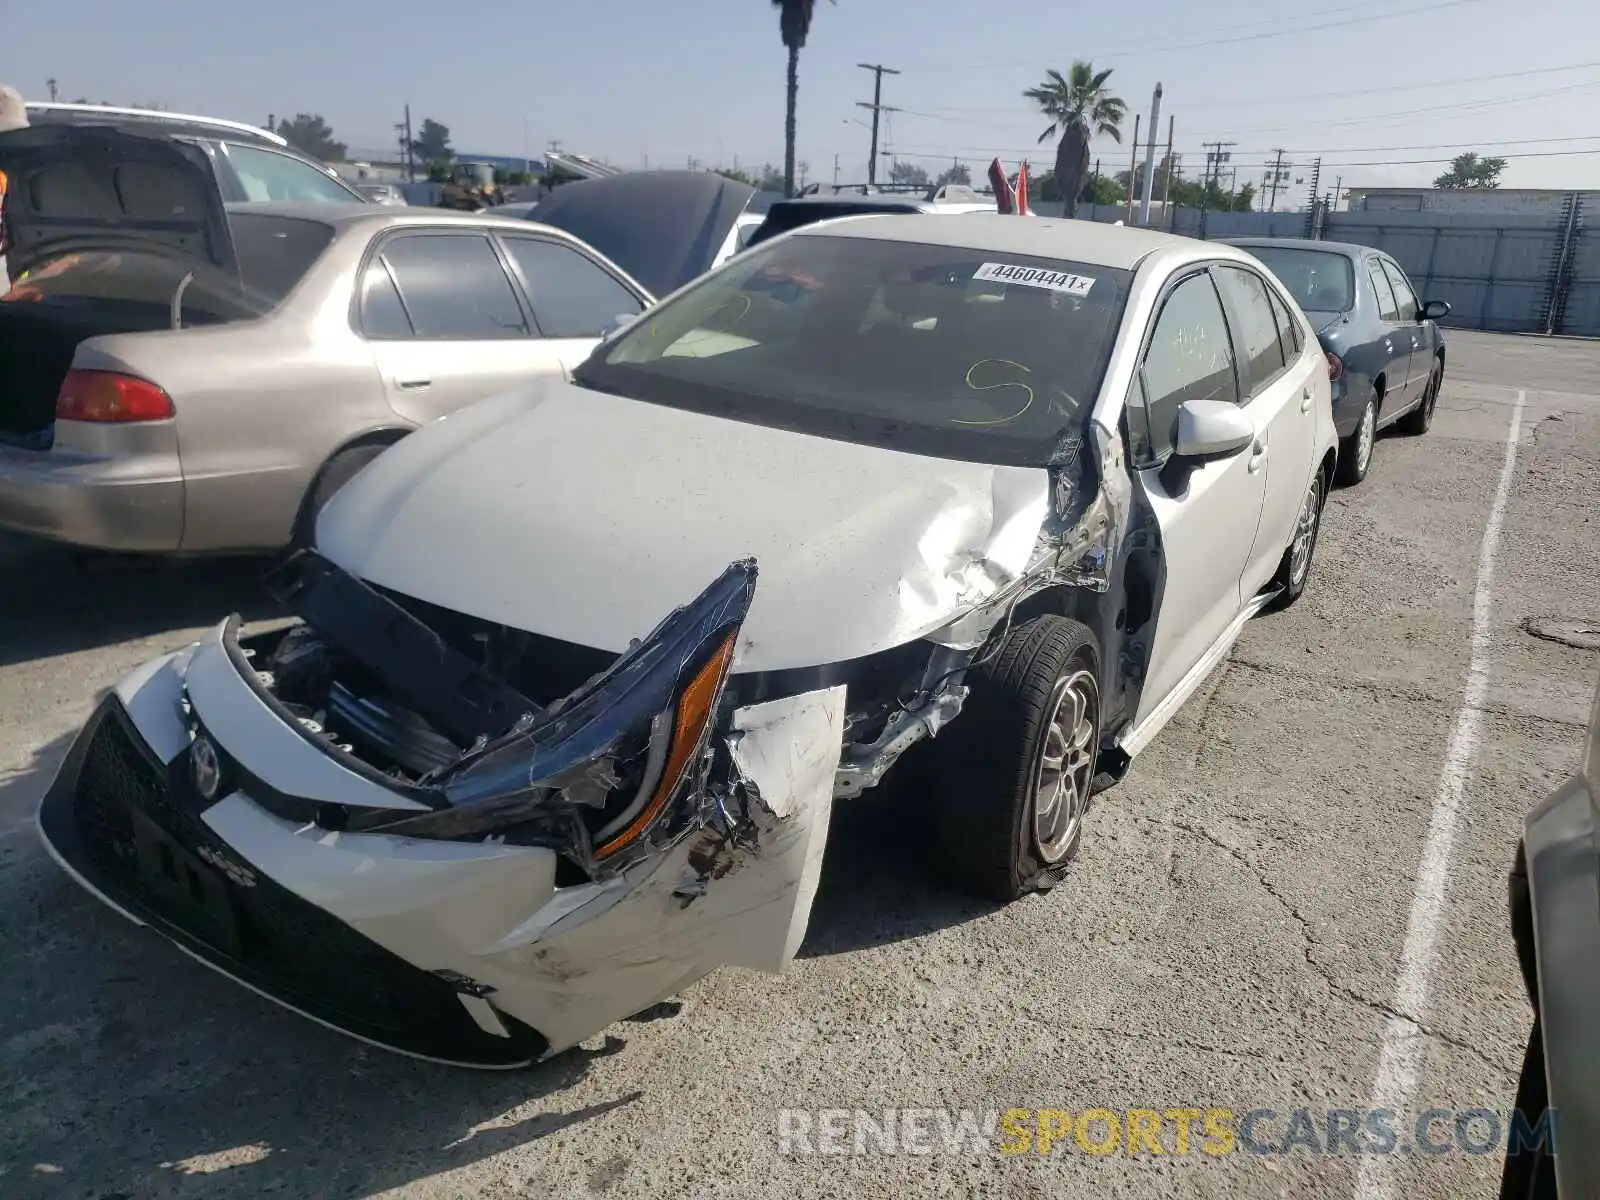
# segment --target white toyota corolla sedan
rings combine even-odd
[[[833,805],[879,784],[904,757],[909,811],[934,827],[939,869],[960,886],[1003,902],[1057,881],[1077,848],[1090,795],[1115,782],[1263,607],[1292,603],[1305,588],[1336,453],[1326,363],[1303,316],[1256,260],[1230,247],[1080,221],[922,215],[846,218],[781,235],[688,285],[604,341],[571,378],[480,403],[416,432],[368,466],[322,513],[315,546],[278,567],[272,586],[299,619],[285,630],[241,638],[237,619],[126,678],[92,715],[43,802],[40,830],[61,865],[108,903],[239,982],[330,1026],[405,1053],[462,1064],[505,1067],[562,1050],[724,964],[781,970],[804,935]]]

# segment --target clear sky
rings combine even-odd
[[[1199,5],[1167,0],[1037,0],[1015,5],[969,0],[819,0],[810,41],[800,58],[799,156],[817,178],[864,179],[871,75],[856,64],[877,61],[904,71],[884,80],[884,102],[906,110],[888,117],[887,148],[936,172],[957,157],[980,172],[994,154],[1048,168],[1053,154],[1034,143],[1045,124],[1021,97],[1022,90],[1078,57],[1115,70],[1111,82],[1131,107],[1123,144],[1096,142],[1104,171],[1127,169],[1133,112],[1147,113],[1154,83],[1164,83],[1161,141],[1172,114],[1187,177],[1203,168],[1202,140],[1231,139],[1239,182],[1255,179],[1280,146],[1302,180],[1315,154],[1324,156],[1324,187],[1429,182],[1460,149],[1507,156],[1503,185],[1600,188],[1600,5],[1581,0],[1310,0],[1297,11],[1226,0]],[[452,4],[438,0],[274,0],[270,3],[4,0],[0,78],[39,100],[54,76],[62,98],[144,103],[264,123],[269,113],[320,112],[354,151],[392,145],[404,107],[448,125],[457,150],[536,156],[550,139],[625,166],[782,162],[785,54],[770,0],[706,0],[673,6],[653,0],[527,0],[513,4]]]

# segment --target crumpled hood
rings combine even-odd
[[[735,560],[755,557],[761,577],[734,664],[743,672],[829,664],[897,646],[939,628],[1021,572],[1033,553],[1049,505],[1046,470],[961,463],[819,438],[657,406],[554,382],[477,404],[416,432],[382,455],[336,496],[317,524],[321,553],[370,583],[483,619],[615,653],[646,634],[675,606],[689,602]]]

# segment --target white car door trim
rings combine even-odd
[[[1251,599],[1217,639],[1174,687],[1150,712],[1144,721],[1132,726],[1119,737],[1116,744],[1130,758],[1137,756],[1193,694],[1201,683],[1232,648],[1247,621],[1257,614],[1276,597],[1276,591],[1269,591]]]

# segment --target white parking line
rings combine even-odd
[[[1498,544],[1514,472],[1526,393],[1519,389],[1507,433],[1503,464],[1481,544],[1473,607],[1473,623],[1467,681],[1446,754],[1418,871],[1392,1007],[1406,1017],[1386,1017],[1380,1060],[1373,1088],[1372,1106],[1401,1114],[1408,1112],[1418,1081],[1424,1038],[1416,1023],[1425,1017],[1430,972],[1436,954],[1449,871],[1449,860],[1464,800],[1466,783],[1480,744],[1483,707],[1488,692],[1492,593]],[[1362,1159],[1356,1190],[1357,1200],[1390,1200],[1395,1194],[1392,1155],[1371,1155]]]

